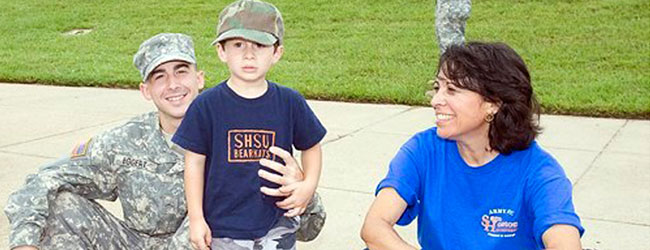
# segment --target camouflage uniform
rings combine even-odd
[[[305,212],[300,216],[300,226],[296,233],[296,240],[308,242],[316,238],[322,229],[324,225],[326,218],[326,213],[323,204],[319,195],[316,191],[314,196],[308,205]]]
[[[40,246],[44,249],[190,249],[183,182],[184,162],[177,145],[170,146],[160,129],[158,113],[152,112],[137,117],[123,125],[103,133],[76,148],[72,155],[45,166],[36,174],[28,177],[25,185],[10,196],[5,211],[10,223],[9,247],[25,245]],[[323,225],[324,213],[316,214],[306,211],[302,230],[317,235]],[[122,205],[124,221],[119,220],[94,201],[94,199],[115,200],[119,197]],[[322,209],[320,204],[310,204],[311,211]],[[321,200],[316,196],[313,203]]]
[[[452,44],[463,44],[465,41],[464,35],[465,31],[466,22],[470,15],[471,9],[471,0],[438,0],[436,4],[435,22],[436,32],[441,55]]]
[[[148,241],[170,240],[183,221],[186,213],[183,184],[183,175],[184,167],[181,155],[169,147],[159,127],[157,112],[152,112],[135,118],[124,125],[98,135],[85,144],[78,147],[71,157],[67,157],[45,166],[36,174],[28,177],[25,186],[11,195],[5,210],[11,223],[10,246],[29,245],[54,244],[48,247],[55,249],[67,249],[71,241],[64,238],[79,238],[82,242],[74,243],[84,249],[118,249],[122,248],[137,249],[149,246]],[[119,221],[93,201],[83,201],[87,199],[116,200],[119,196],[124,214],[124,222]],[[57,226],[62,223],[66,223],[73,226]],[[118,237],[103,237],[104,234]],[[79,233],[85,236],[72,236]]]

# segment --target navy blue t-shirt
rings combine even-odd
[[[572,204],[572,186],[561,167],[550,154],[545,151],[534,141],[527,149],[512,152],[508,155],[499,155],[488,163],[478,168],[467,165],[460,155],[456,142],[439,137],[435,127],[417,134],[405,143],[391,162],[388,174],[378,185],[376,192],[388,187],[394,188],[407,204],[407,208],[398,221],[397,225],[407,225],[418,217],[418,240],[423,249],[543,249],[542,234],[554,224],[568,224],[576,227],[582,236],[584,230]]]
[[[306,150],[319,143],[327,132],[301,95],[293,90],[268,81],[268,89],[262,96],[252,99],[243,98],[234,92],[226,83],[222,83],[200,94],[191,104],[172,141],[186,149],[206,156],[204,197],[203,202],[204,215],[214,237],[225,237],[237,239],[254,239],[265,235],[285,211],[274,205],[278,198],[267,196],[260,192],[260,186],[279,187],[259,177],[257,173],[261,166],[258,160],[265,158],[281,162],[280,158],[272,154],[268,149],[274,145],[292,153],[292,146],[299,150]]]

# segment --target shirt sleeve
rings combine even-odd
[[[420,182],[420,175],[418,171],[419,162],[417,158],[417,141],[415,136],[402,146],[396,155],[391,161],[389,166],[389,170],[386,177],[379,183],[374,194],[378,194],[381,189],[390,187],[395,189],[400,196],[407,204],[407,208],[396,223],[399,225],[408,225],[416,218],[419,213],[420,205],[419,206]]]
[[[528,188],[531,192],[528,202],[533,212],[534,216],[533,232],[538,246],[544,248],[542,236],[547,229],[556,224],[564,224],[571,225],[577,228],[582,237],[584,230],[577,214],[575,213],[572,201],[572,184],[558,163],[554,159],[550,158],[543,162],[539,169],[531,178]]]
[[[197,98],[196,100],[191,103],[179,127],[173,136],[172,141],[181,147],[185,149],[199,154],[206,155],[210,152],[210,148],[209,141],[212,137],[211,122],[207,113],[208,111],[204,105],[202,105],[202,99]]]
[[[112,152],[104,137],[99,136],[75,147],[72,156],[65,157],[44,166],[35,174],[28,176],[25,185],[10,195],[6,206],[4,210],[10,222],[9,244],[10,248],[26,245],[40,246],[40,241],[49,213],[49,207],[59,192],[65,191],[74,193],[89,199],[100,199],[113,200],[117,199],[115,170],[111,165]]]
[[[294,107],[295,116],[294,119],[293,143],[297,150],[306,150],[312,147],[321,141],[326,134],[326,130],[309,106],[304,98],[299,94],[297,94],[297,101]]]

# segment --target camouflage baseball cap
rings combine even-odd
[[[241,38],[266,45],[272,45],[278,42],[282,44],[284,30],[282,17],[278,9],[273,5],[269,3],[256,0],[238,0],[225,7],[219,16],[219,20],[217,26],[217,39],[213,41],[212,46],[226,39],[235,38]]]
[[[150,38],[141,44],[133,59],[134,66],[139,70],[143,81],[146,81],[150,73],[159,65],[168,61],[179,60],[185,61],[192,64],[196,64],[196,58],[191,37],[184,34],[176,33],[162,33]]]

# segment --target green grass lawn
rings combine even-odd
[[[545,113],[554,113],[650,119],[650,2],[643,0],[542,1],[536,0],[475,0],[467,29],[467,40],[501,41],[510,45],[521,54],[529,66],[536,92]],[[210,87],[227,77],[227,69],[218,60],[210,42],[214,39],[217,14],[229,1],[149,1],[26,0],[22,1],[0,0],[3,9],[0,22],[0,81],[69,85],[135,88],[139,82],[139,74],[132,65],[132,56],[142,41],[160,32],[181,32],[193,36],[200,68],[205,69]],[[434,76],[438,53],[434,32],[434,1],[396,0],[275,0],[274,4],[280,9],[285,20],[285,56],[269,75],[269,79],[297,89],[307,97],[316,99],[428,105],[423,93],[429,88],[428,81]],[[66,36],[61,33],[75,28],[92,28],[92,33],[79,36]]]

